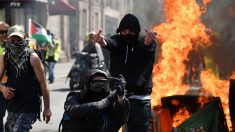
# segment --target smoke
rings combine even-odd
[[[204,50],[206,56],[210,58],[213,62],[214,67],[218,69],[213,72],[218,72],[218,73],[221,79],[227,79],[231,75],[232,71],[235,71],[235,0],[212,0],[207,6],[206,12],[201,16],[201,21],[207,26],[205,27],[213,31],[208,34],[211,36],[212,41],[212,45],[208,47]],[[147,0],[143,2],[143,0],[134,0],[134,5],[133,14],[138,17],[141,25],[142,30],[147,29],[151,30],[153,26],[158,25],[165,22],[164,9],[164,0]],[[203,0],[197,0],[200,7],[203,8]]]
[[[142,32],[145,29],[151,30],[153,27],[153,26],[157,24],[158,26],[161,23],[163,23],[165,19],[164,20],[164,15],[163,6],[164,0],[144,0],[146,1],[140,0],[133,0],[133,14],[137,16],[139,20],[141,27]]]
[[[229,0],[212,0],[212,2],[208,5],[207,12],[202,16],[202,20],[206,27],[211,30],[209,33],[211,37],[212,42],[211,46],[205,49],[205,52],[208,57],[213,61],[215,66],[217,67],[219,76],[222,79],[229,79],[230,74],[231,75],[232,71],[235,71],[235,53],[234,55],[235,49],[235,24],[234,26],[235,20],[235,1]]]

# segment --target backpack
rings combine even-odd
[[[71,119],[68,115],[64,113],[62,118],[60,122],[58,132],[60,132],[65,129],[66,129],[66,126],[68,126]],[[62,129],[61,130],[61,128],[62,128]]]
[[[60,132],[65,131],[65,132],[73,130],[77,130],[77,129],[76,125],[77,127],[77,123],[78,122],[74,121],[74,119],[64,112],[61,120],[59,124],[58,132]],[[66,101],[68,97],[73,94],[76,94],[76,92],[71,92],[67,95],[66,99]]]

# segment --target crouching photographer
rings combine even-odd
[[[129,103],[125,96],[125,87],[126,83],[124,78],[120,74],[119,78],[109,78],[106,72],[98,69],[93,69],[84,77],[84,81],[80,83],[82,88],[81,91],[75,92],[70,92],[67,97],[64,106],[65,111],[62,120],[60,124],[62,127],[62,132],[118,132],[122,125],[126,122],[128,118],[129,108]],[[60,132],[60,126],[59,130]]]

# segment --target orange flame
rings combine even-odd
[[[153,91],[151,96],[152,98],[152,107],[155,107],[161,105],[160,101],[161,97],[162,97],[180,94],[185,94],[189,89],[189,85],[185,84],[185,80],[184,77],[187,72],[187,67],[184,62],[188,60],[188,55],[191,50],[195,47],[200,47],[207,46],[211,44],[209,37],[206,33],[206,29],[204,24],[200,20],[200,16],[206,11],[206,7],[212,0],[203,0],[203,4],[200,8],[195,0],[165,0],[165,12],[166,22],[162,24],[155,26],[153,30],[158,33],[157,39],[159,40],[161,47],[161,56],[158,61],[153,70]],[[201,86],[203,89],[204,95],[206,91],[210,96],[216,96],[220,97],[226,116],[228,126],[232,126],[229,117],[228,101],[228,97],[229,81],[225,80],[221,80],[209,70],[206,71],[202,71],[200,76]],[[206,103],[201,100],[201,108]],[[235,71],[232,75],[232,77],[235,77]],[[184,112],[183,116],[188,115],[188,114]],[[180,122],[184,121],[180,119]],[[179,118],[175,119],[178,120]]]
[[[176,127],[183,123],[184,121],[190,117],[190,115],[187,109],[187,107],[184,107],[180,109],[177,113],[173,115],[173,127]]]
[[[220,97],[221,101],[223,107],[227,122],[228,126],[231,126],[231,123],[229,113],[228,99],[229,93],[229,81],[227,80],[220,80],[213,74],[211,70],[206,70],[208,71],[203,71],[201,74],[201,79],[203,87],[203,89],[201,89],[205,92],[203,93],[207,92],[213,95],[213,96]]]
[[[154,27],[154,31],[158,32],[159,35],[157,37],[161,44],[162,53],[160,58],[159,63],[154,66],[153,75],[154,73],[153,82],[152,103],[153,107],[159,105],[160,105],[160,98],[165,96],[169,96],[177,94],[184,94],[188,90],[189,86],[183,83],[184,81],[184,76],[186,72],[186,67],[184,61],[188,59],[187,57],[190,50],[192,50],[193,45],[200,45],[209,43],[209,38],[205,32],[205,26],[201,23],[200,18],[201,14],[199,7],[196,2],[197,1],[191,0],[165,0],[165,9],[166,23],[159,25]],[[196,41],[203,43],[191,43]]]
[[[230,78],[233,79],[235,79],[235,71],[233,72],[232,73],[232,74]]]

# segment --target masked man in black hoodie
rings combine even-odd
[[[149,121],[151,114],[151,110],[150,97],[152,89],[152,74],[153,66],[155,59],[155,52],[156,48],[155,37],[155,33],[145,30],[145,36],[140,36],[140,25],[138,20],[135,15],[130,14],[126,14],[122,19],[117,30],[117,34],[114,35],[109,38],[105,38],[100,35],[102,30],[99,30],[97,34],[95,34],[93,40],[110,51],[110,56],[111,60],[110,65],[110,72],[111,76],[117,76],[118,74],[122,74],[126,80],[127,84],[126,88],[127,90],[127,95],[129,95],[130,109],[129,118],[127,124],[128,132],[148,132]]]
[[[120,74],[118,78],[112,78],[110,82],[107,73],[101,70],[97,69],[92,69],[83,77],[84,81],[82,80],[80,84],[81,86],[81,91],[74,92],[70,92],[67,97],[64,106],[65,110],[62,122],[61,121],[62,127],[62,132],[117,132],[126,121],[128,117],[129,109],[129,103],[125,96],[125,80]]]

